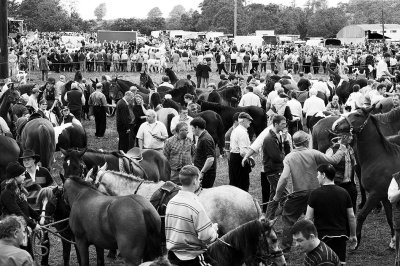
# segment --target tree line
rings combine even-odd
[[[88,32],[100,29],[109,30],[135,30],[147,35],[154,30],[172,30],[176,29],[191,31],[221,31],[225,33],[233,33],[234,5],[234,0],[203,0],[199,6],[199,10],[187,10],[181,5],[174,6],[166,18],[158,7],[152,8],[144,19],[134,18],[120,18],[112,20],[104,20],[107,11],[104,3],[99,5],[94,12],[97,20],[83,20],[74,7],[75,0],[24,0],[20,2],[16,0],[8,0],[9,16],[24,19],[29,30],[50,31],[83,31]],[[336,7],[328,7],[327,0],[308,0],[305,6],[300,7],[295,5],[295,1],[289,6],[270,4],[246,4],[244,0],[238,0],[238,35],[245,35],[251,34],[258,30],[275,30],[275,34],[298,34],[302,39],[311,36],[334,37],[339,30],[349,24],[392,23],[400,23],[400,19],[397,15],[400,11],[400,1],[396,0],[377,1],[373,0],[351,0],[347,3],[341,3]]]

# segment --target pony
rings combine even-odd
[[[206,252],[214,262],[213,265],[224,266],[240,266],[245,263],[257,261],[263,263],[263,265],[274,265],[279,266],[286,265],[285,257],[278,246],[278,240],[273,227],[275,221],[268,221],[263,218],[259,218],[248,222],[230,231],[225,235],[218,239],[208,247]],[[152,264],[147,262],[140,265],[147,266]]]
[[[152,91],[155,87],[155,86],[150,76],[150,75],[147,74],[145,70],[144,71],[140,73],[140,86],[141,86],[146,89],[152,89]]]
[[[53,126],[49,120],[42,118],[37,118],[32,120],[27,122],[27,123],[22,130],[21,137],[21,144],[22,150],[29,149],[40,155],[40,160],[42,167],[50,169],[52,163],[54,158],[54,154],[56,146],[55,143],[55,135]]]
[[[41,211],[40,225],[45,225],[49,223],[51,218],[55,221],[59,221],[68,218],[70,214],[70,210],[69,208],[63,199],[63,187],[46,187],[41,189],[38,194],[37,199],[37,203],[39,204]],[[74,236],[69,225],[68,221],[55,224],[54,226],[61,237],[65,238],[61,239],[63,250],[63,256],[64,266],[68,266],[70,261],[71,244],[64,240],[65,239],[69,241],[74,241]],[[78,263],[80,264],[80,258],[78,250],[76,245],[74,245],[76,250],[77,254]],[[64,183],[65,181],[62,175],[60,176]]]
[[[170,180],[171,173],[171,169],[167,159],[164,155],[156,151],[148,149],[150,150],[143,150],[142,155],[143,159],[139,161],[128,158],[127,163],[129,162],[128,173],[133,174],[141,178],[151,180],[157,182],[160,180],[166,181]],[[107,162],[110,170],[121,171],[121,164],[125,163],[124,159],[125,155],[117,151],[112,152],[106,151],[100,151],[91,149],[87,149],[83,151],[70,150],[66,150],[60,149],[64,155],[64,170],[70,169],[71,161],[78,161],[81,168],[85,168],[89,170],[96,166],[101,165]],[[81,169],[78,169],[74,172],[81,171]],[[70,164],[67,164],[69,160]]]
[[[7,165],[11,162],[14,162],[18,160],[21,151],[19,146],[15,139],[11,138],[12,137],[0,135],[0,148],[2,155],[1,153],[0,160],[0,182],[5,179],[6,169]]]
[[[207,189],[203,189],[198,192],[199,199],[213,223],[218,223],[219,227],[219,233],[224,234],[240,225],[249,221],[260,217],[261,211],[259,204],[250,194],[236,187],[228,185],[224,185]],[[96,173],[95,169],[88,172],[85,180],[89,180],[93,179],[95,184],[101,192],[116,196],[130,195],[136,193],[150,200],[154,193],[162,187],[166,183],[162,181],[155,183],[151,181],[146,181],[137,177],[113,171],[106,171],[107,166],[105,163]]]
[[[371,106],[373,107],[361,109],[343,116],[334,122],[332,126],[332,130],[338,133],[348,133],[356,135],[356,153],[359,159],[361,166],[361,182],[364,188],[368,193],[368,197],[365,205],[358,214],[357,219],[357,236],[360,244],[362,226],[367,216],[380,200],[384,207],[388,223],[391,229],[392,237],[394,234],[392,216],[392,207],[388,199],[387,192],[393,174],[400,171],[400,147],[387,141],[379,125],[379,117],[371,114],[375,106]]]
[[[15,104],[20,97],[20,93],[18,89],[14,89],[14,85],[12,83],[11,88],[9,88],[5,91],[0,99],[0,116],[5,120],[7,124],[10,128],[11,132],[15,132],[15,125],[13,120],[14,116],[12,113],[11,108],[13,104]]]
[[[149,72],[152,72],[161,73],[162,68],[161,64],[161,60],[159,59],[148,59],[148,68]],[[154,71],[151,71],[152,70]]]
[[[67,123],[54,128],[55,135],[56,151],[60,151],[60,148],[66,150],[74,148],[78,149],[82,149],[87,147],[87,135],[85,130],[82,125],[79,121],[71,123]]]
[[[69,176],[64,184],[64,198],[71,209],[69,220],[69,225],[74,235],[80,258],[81,266],[89,266],[89,244],[95,245],[97,254],[98,265],[104,265],[104,249],[119,249],[121,255],[129,265],[139,265],[142,260],[153,260],[161,255],[161,220],[158,214],[152,205],[141,196],[135,195],[115,197],[105,195],[98,191],[91,185],[75,176]]]

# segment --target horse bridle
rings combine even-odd
[[[355,135],[353,133],[353,131],[356,135],[361,133],[367,124],[369,119],[371,115],[369,112],[368,116],[361,126],[357,128],[354,127],[352,123],[348,117],[349,116],[342,116],[347,122],[349,124],[350,128],[349,132],[351,136]]]

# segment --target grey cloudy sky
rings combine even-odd
[[[134,17],[139,18],[146,18],[148,11],[154,7],[158,6],[163,13],[163,17],[167,17],[172,8],[176,5],[180,4],[184,6],[186,10],[193,9],[198,9],[198,6],[203,0],[89,0],[76,0],[78,11],[84,19],[94,19],[94,9],[101,3],[106,3],[107,11],[105,19],[126,18]],[[248,0],[247,3],[261,3],[266,4],[270,3],[283,4],[289,4],[292,0]],[[348,2],[348,0],[328,0],[328,6],[336,6],[340,2]],[[306,0],[296,0],[296,5],[301,6],[305,4]]]

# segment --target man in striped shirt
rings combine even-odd
[[[305,252],[306,254],[304,261],[304,266],[337,266],[341,265],[338,257],[334,251],[323,242],[318,239],[318,235],[317,230],[312,221],[308,220],[300,220],[294,224],[291,230],[296,246],[299,246],[301,250]]]
[[[166,237],[166,243],[168,251],[168,258],[172,264],[180,266],[186,265],[195,266],[200,265],[212,265],[211,260],[206,253],[207,245],[211,243],[217,239],[218,235],[217,231],[218,225],[211,222],[198,198],[194,193],[198,188],[200,184],[199,175],[199,171],[195,166],[187,165],[180,170],[179,177],[183,189],[167,204],[165,225]]]

